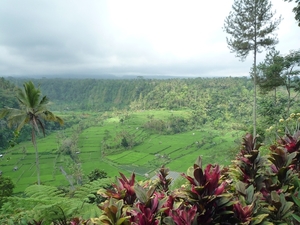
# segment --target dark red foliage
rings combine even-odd
[[[121,178],[118,179],[118,185],[114,184],[112,184],[112,185],[114,189],[112,190],[107,190],[106,195],[113,198],[118,199],[123,199],[125,204],[132,205],[134,202],[136,198],[136,195],[134,189],[135,179],[135,175],[133,172],[130,179],[128,179],[123,175],[125,174],[120,173],[121,177]]]
[[[158,203],[158,198],[155,194],[151,200],[151,203],[150,208],[145,205],[146,204],[141,203],[137,203],[136,205],[137,209],[131,211],[131,220],[132,224],[139,225],[157,225],[159,224],[159,220],[156,218],[156,214],[158,210],[158,206],[159,202]]]
[[[237,202],[237,203],[233,205],[235,214],[239,220],[243,223],[245,223],[251,221],[252,217],[252,213],[253,207],[252,205],[242,206],[243,205],[239,202]]]
[[[207,194],[215,194],[216,189],[219,187],[218,182],[219,184],[220,174],[220,170],[219,165],[214,165],[209,164],[205,169],[204,173],[205,177],[207,192]],[[220,192],[220,190],[223,188],[219,188],[218,192]],[[219,193],[221,194],[223,192]]]
[[[194,206],[190,207],[184,207],[180,209],[177,209],[172,211],[170,216],[176,224],[177,225],[192,225],[195,220],[197,212],[197,208],[195,204]]]

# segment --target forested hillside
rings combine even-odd
[[[246,78],[232,78],[206,78],[184,79],[154,80],[143,79],[121,80],[71,79],[34,79],[33,82],[40,86],[42,91],[54,102],[53,109],[62,110],[83,110],[104,111],[116,109],[130,109],[134,110],[155,109],[162,109],[173,110],[185,108],[189,108],[198,112],[202,118],[208,119],[210,118],[215,119],[225,116],[226,118],[233,117],[243,118],[251,116],[251,109],[252,83],[250,79]],[[12,82],[20,87],[25,80],[21,79],[13,79]]]
[[[32,80],[53,103],[50,109],[58,111],[87,111],[100,112],[120,110],[127,110],[136,111],[153,109],[166,110],[177,110],[185,109],[190,111],[189,125],[192,129],[208,123],[215,127],[220,127],[224,122],[237,123],[247,127],[251,133],[252,121],[253,99],[253,84],[252,80],[246,77],[209,78],[169,79],[164,80],[154,79],[145,79],[139,77],[135,79],[114,80],[104,79],[51,79],[45,78],[41,79],[9,78],[10,83],[2,78],[2,83],[9,87],[0,93],[0,96],[11,96],[9,97],[2,97],[6,100],[3,104],[11,105],[15,104],[12,91],[15,84],[20,87],[25,81]],[[257,127],[259,135],[262,135],[267,127],[273,124],[283,116],[289,116],[285,113],[296,111],[299,105],[297,99],[297,93],[290,92],[291,96],[289,98],[284,87],[279,87],[276,92],[264,93],[258,96],[258,104],[257,104],[259,127]],[[293,110],[286,110],[289,101]],[[277,96],[274,102],[274,93]]]
[[[2,107],[6,106],[11,107],[17,106],[13,91],[16,87],[21,87],[25,81],[32,80],[53,103],[50,109],[58,111],[94,111],[101,112],[117,110],[142,110],[157,109],[172,110],[187,109],[192,113],[189,122],[190,128],[196,128],[204,124],[211,122],[215,126],[221,126],[223,121],[243,121],[245,125],[251,125],[252,101],[252,83],[250,79],[246,78],[206,78],[184,79],[144,79],[140,77],[136,79],[113,80],[105,79],[35,79],[15,78],[1,79],[1,90],[0,95]],[[6,128],[0,132],[2,136],[0,146],[5,149],[8,145],[7,140],[11,140],[13,136],[12,131],[7,129],[6,125],[3,122],[2,126]],[[19,140],[26,140],[26,130],[21,132]],[[52,125],[48,123],[47,130],[52,129]],[[67,124],[73,122],[66,120]]]

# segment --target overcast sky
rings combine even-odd
[[[0,76],[83,74],[82,76],[102,74],[125,75],[163,75],[204,77],[217,76],[248,76],[253,56],[249,55],[246,61],[242,62],[228,49],[226,41],[226,34],[223,30],[224,19],[230,12],[233,0],[211,0],[207,1],[193,0],[184,1],[170,0],[108,0],[82,0],[0,0]],[[276,18],[281,14],[284,19],[281,23],[277,32],[279,41],[277,48],[285,55],[290,49],[300,49],[300,27],[297,26],[292,9],[295,3],[288,3],[281,0],[272,0],[273,8],[276,12]],[[263,53],[258,59],[263,61]]]

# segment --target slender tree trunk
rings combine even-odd
[[[37,175],[37,181],[39,186],[40,184],[40,175],[39,160],[38,151],[35,137],[34,130],[32,130],[32,136],[33,134],[32,138],[33,137],[32,141],[35,148],[36,163]]]
[[[256,40],[255,38],[254,49],[254,57],[253,70],[253,74],[254,92],[253,109],[253,138],[257,137],[256,136],[257,115],[256,116],[257,112],[256,108],[257,106],[257,90],[256,86],[257,80],[257,71],[256,60],[257,51]]]
[[[34,144],[35,148],[36,161],[37,175],[38,185],[40,185],[40,175],[39,160],[38,151],[36,143]]]
[[[277,106],[277,90],[275,87],[274,92],[274,105]]]
[[[257,137],[256,136],[256,112],[257,98],[256,94],[257,95],[256,85],[257,81],[257,71],[256,64],[257,46],[257,39],[256,41],[257,35],[257,25],[256,18],[257,14],[256,12],[257,8],[256,1],[253,1],[256,3],[254,4],[255,10],[255,16],[254,31],[255,35],[254,36],[254,61],[253,65],[254,73],[254,79],[253,77],[254,83],[254,93],[253,110],[253,138]]]
[[[254,92],[253,109],[253,138],[257,137],[256,136],[256,121],[257,117],[256,112],[257,98],[256,81],[257,77],[256,70],[256,50],[254,50],[255,54],[254,52],[254,79],[253,77],[254,81]]]
[[[288,76],[288,83],[287,87],[288,97],[288,104],[287,111],[287,115],[288,117],[290,113],[291,99],[291,95],[290,91],[291,83],[291,79],[289,75]]]

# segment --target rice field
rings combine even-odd
[[[88,175],[93,169],[100,169],[106,171],[108,175],[112,177],[117,176],[121,172],[128,175],[132,172],[136,173],[140,179],[144,179],[145,174],[152,176],[163,165],[170,168],[170,170],[182,173],[186,171],[194,163],[198,156],[201,156],[204,164],[212,163],[210,164],[218,163],[224,165],[229,164],[231,159],[228,153],[236,147],[233,141],[237,139],[242,140],[243,132],[231,130],[213,130],[209,127],[204,127],[199,130],[195,130],[173,135],[164,135],[151,132],[144,129],[143,125],[149,120],[149,116],[159,119],[165,119],[173,115],[188,116],[188,111],[143,111],[141,112],[132,113],[121,123],[122,115],[117,115],[103,121],[95,120],[95,116],[89,121],[89,125],[78,133],[78,159],[83,175]],[[67,177],[72,175],[72,169],[75,165],[73,159],[68,155],[59,154],[58,150],[61,144],[61,136],[57,132],[46,136],[37,140],[37,145],[39,156],[41,183],[49,185],[62,186],[70,186]],[[0,170],[6,175],[11,177],[16,186],[15,191],[17,193],[22,191],[29,185],[36,183],[37,179],[35,157],[35,150],[31,142],[23,142],[12,148],[8,149],[4,152],[4,157],[0,158]],[[128,132],[135,140],[138,144],[128,149],[120,147],[106,150],[104,154],[102,147],[103,141],[108,133],[110,137],[106,140],[109,145],[115,146],[118,134],[125,131]],[[64,138],[71,137],[75,129],[70,128],[60,131]]]

